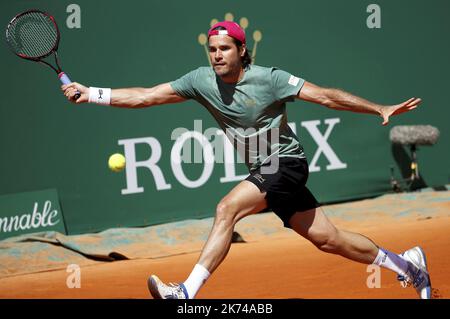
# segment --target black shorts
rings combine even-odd
[[[293,214],[315,208],[319,207],[320,205],[314,196],[306,186],[306,184],[309,174],[308,164],[306,159],[287,157],[279,157],[279,169],[274,173],[266,174],[261,171],[261,167],[249,173],[251,174],[245,179],[256,185],[261,191],[267,193],[265,197],[267,202],[268,207],[263,211],[273,211],[283,222],[285,227],[290,228],[289,221]],[[262,166],[267,166],[270,164],[263,164]]]

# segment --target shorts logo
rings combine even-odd
[[[259,42],[262,40],[262,32],[256,29],[253,33],[253,38],[254,42],[253,47],[251,51],[252,59],[252,64],[255,63],[257,44]],[[211,62],[209,58],[208,39],[207,35],[204,33],[198,34],[198,40],[199,44],[203,46],[207,55],[207,59],[211,66]],[[245,32],[249,25],[249,21],[246,17],[242,17],[239,21],[239,25]],[[234,15],[231,13],[226,13],[223,20],[230,21],[234,21]],[[218,22],[220,22],[215,18],[210,21],[211,27]],[[219,34],[227,34],[226,30],[219,31]],[[246,39],[247,41],[247,47],[249,47],[249,35]]]
[[[300,80],[299,78],[292,75],[291,75],[289,79],[288,83],[293,86],[297,86]]]
[[[262,177],[263,176],[259,174],[255,174],[253,175],[255,179],[256,179],[261,183],[262,183],[266,180]]]

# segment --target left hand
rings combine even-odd
[[[387,125],[389,122],[389,118],[390,116],[399,114],[410,111],[414,109],[420,104],[422,100],[419,98],[410,98],[410,99],[400,104],[390,106],[386,106],[381,109],[380,111],[380,115],[383,119],[383,121],[382,125]]]

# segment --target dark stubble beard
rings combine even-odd
[[[229,78],[238,77],[240,73],[241,66],[240,64],[236,64],[232,66],[228,65],[228,70],[220,70],[218,73],[215,68],[214,70],[215,72],[219,77],[225,78]]]

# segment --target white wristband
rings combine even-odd
[[[89,102],[92,103],[100,104],[105,105],[110,105],[111,97],[111,89],[109,88],[104,88],[90,87],[89,90]]]

